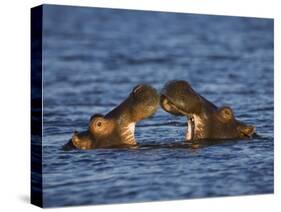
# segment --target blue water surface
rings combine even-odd
[[[43,133],[43,198],[45,207],[92,204],[120,203],[240,195],[273,193],[273,19],[268,19],[216,16],[88,8],[44,5],[43,28],[43,82],[44,86]],[[219,106],[228,105],[232,107],[238,119],[255,126],[260,137],[250,140],[235,140],[203,145],[184,145],[184,137],[187,125],[185,117],[175,117],[159,109],[154,116],[137,124],[136,129],[136,138],[141,147],[137,149],[100,149],[84,151],[80,150],[66,152],[61,150],[62,145],[68,141],[74,130],[82,131],[86,129],[89,118],[94,113],[106,114],[127,97],[133,87],[139,83],[147,83],[160,90],[166,82],[174,79],[183,79],[189,81],[196,91]]]

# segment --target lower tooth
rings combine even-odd
[[[187,140],[191,140],[192,138],[192,121],[190,120],[188,120],[188,126],[186,138]]]

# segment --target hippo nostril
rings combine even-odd
[[[248,138],[252,137],[256,130],[257,129],[253,126],[248,125],[246,126],[245,126],[241,128],[240,127],[240,132],[242,137],[250,137]]]
[[[62,150],[64,151],[68,151],[76,149],[76,148],[73,144],[71,138],[68,142],[68,144],[67,142],[64,146],[63,144]]]
[[[256,131],[256,127],[252,126],[250,126],[250,128],[249,135],[252,136]]]

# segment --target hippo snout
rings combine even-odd
[[[69,139],[68,143],[67,143],[62,146],[62,150],[67,151],[68,151],[76,149],[78,149],[73,145],[72,140],[73,139]]]

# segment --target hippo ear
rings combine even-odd
[[[139,84],[141,85],[138,85],[134,87],[132,92],[135,94],[140,91],[143,86],[144,85]]]
[[[90,119],[90,122],[94,119],[99,117],[103,118],[105,116],[101,114],[93,114]]]
[[[219,117],[223,122],[227,122],[233,119],[234,115],[232,109],[229,107],[226,106],[219,108],[218,113]]]

